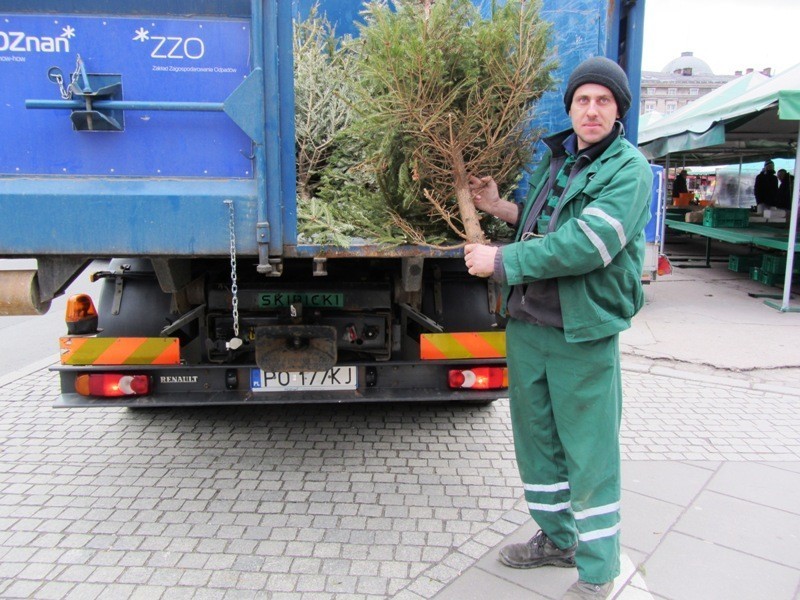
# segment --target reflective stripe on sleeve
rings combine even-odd
[[[589,206],[583,212],[583,214],[597,216],[601,218],[613,227],[617,234],[622,248],[627,244],[627,239],[621,222],[614,218],[604,211],[598,208]]]
[[[603,260],[604,266],[608,266],[611,262],[612,258],[607,248],[602,240],[590,227],[586,222],[581,219],[577,219],[578,224],[584,233],[595,247]]]

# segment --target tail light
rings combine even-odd
[[[506,367],[476,367],[468,369],[458,369],[450,370],[448,376],[448,383],[450,388],[455,389],[479,389],[483,390],[498,389],[503,389],[508,387],[508,372]]]
[[[86,294],[79,294],[70,297],[67,302],[66,313],[66,321],[68,334],[73,335],[84,335],[97,333],[98,329],[98,315],[92,300],[90,296]]]
[[[75,388],[78,393],[84,396],[114,397],[147,395],[150,391],[151,380],[148,375],[134,374],[106,373],[102,374],[83,374],[76,377]]]

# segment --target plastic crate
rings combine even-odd
[[[775,255],[765,254],[762,259],[761,268],[764,271],[774,274],[780,272],[784,272],[786,267],[786,257],[781,255]]]
[[[771,286],[774,285],[778,278],[778,274],[766,272],[762,270],[760,274],[759,280],[762,284]]]
[[[739,273],[749,273],[751,268],[762,265],[762,254],[755,254],[739,255],[733,254],[729,256],[728,267],[729,270]]]
[[[703,221],[703,226],[713,227],[746,228],[749,224],[750,210],[747,208],[731,208],[709,207],[704,210]]]
[[[761,268],[763,271],[775,274],[781,274],[785,273],[787,260],[787,256],[781,255],[765,254],[762,259]],[[800,256],[796,255],[793,264],[793,273],[800,273]]]

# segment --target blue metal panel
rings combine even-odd
[[[657,165],[651,165],[653,176],[653,183],[651,193],[651,219],[645,228],[646,242],[656,242],[662,240],[664,235],[664,226],[663,219],[659,218],[665,199],[665,191],[663,179],[664,175],[664,168]]]
[[[24,101],[32,99],[60,100],[59,89],[47,76],[50,67],[59,67],[68,83],[79,54],[88,73],[113,74],[121,76],[123,100],[189,102],[222,102],[249,74],[250,21],[241,19],[169,19],[134,17],[0,14],[0,84],[4,101],[0,105],[0,122],[5,138],[16,142],[0,155],[0,174],[25,175],[99,175],[109,177],[139,176],[156,177],[253,177],[250,139],[223,113],[196,112],[126,111],[123,132],[90,132],[73,130],[68,109],[26,109]]]
[[[631,108],[625,120],[626,136],[634,145],[638,145],[638,136],[642,71],[643,41],[645,0],[638,0],[629,6],[629,10],[624,21],[626,29],[623,50],[625,55],[620,62],[628,74],[632,96]]]
[[[240,254],[253,255],[257,253],[253,224],[256,220],[255,182],[251,180],[131,180],[88,178],[75,179],[45,178],[9,178],[3,180],[0,201],[4,214],[14,214],[13,226],[0,226],[0,255],[33,256],[54,255],[105,256],[226,256],[230,248],[228,208],[223,199],[231,199],[235,203],[237,250]]]
[[[605,55],[609,31],[609,0],[544,0],[541,14],[543,18],[552,24],[551,49],[554,57],[558,62],[558,67],[555,73],[556,87],[553,91],[544,94],[536,109],[536,117],[533,124],[549,134],[569,128],[571,124],[564,106],[563,97],[569,75],[580,62],[592,56]]]
[[[281,183],[283,207],[282,213],[283,243],[293,245],[297,243],[296,169],[295,150],[295,138],[294,69],[293,52],[287,51],[280,54],[278,78],[279,84],[281,147]],[[277,36],[279,48],[293,48],[293,31],[291,7],[288,2],[278,2],[278,29]]]
[[[358,24],[364,24],[359,14],[365,3],[361,0],[292,0],[293,13],[295,18],[304,19],[308,17],[310,10],[318,4],[319,13],[325,16],[334,27],[337,36],[349,35],[358,36]]]
[[[186,16],[213,15],[231,17],[247,17],[250,11],[249,0],[83,0],[18,0],[0,0],[0,12],[54,13],[59,14],[67,12],[72,13],[130,15],[182,15]]]

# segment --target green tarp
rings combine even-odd
[[[794,156],[794,143],[797,137],[797,128],[789,121],[800,119],[800,63],[774,77],[769,78],[755,72],[735,79],[668,116],[650,123],[639,131],[639,148],[650,160],[659,160],[668,155],[679,164],[720,164]]]
[[[779,107],[778,105],[779,117],[783,120],[800,120],[800,90],[781,90],[778,95]]]

